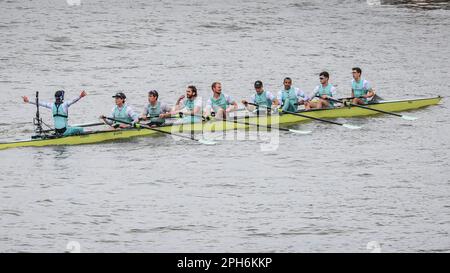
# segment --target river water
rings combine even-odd
[[[89,95],[71,108],[71,123],[93,122],[101,114],[108,114],[113,106],[111,95],[120,90],[128,95],[128,103],[140,111],[146,100],[146,91],[159,89],[161,100],[173,104],[187,84],[194,83],[202,96],[208,97],[211,82],[221,80],[225,92],[240,100],[251,95],[253,81],[264,80],[266,90],[279,91],[284,77],[291,76],[295,85],[310,93],[318,82],[318,72],[328,70],[340,96],[349,96],[352,66],[361,66],[364,76],[386,100],[444,95],[443,104],[407,113],[420,118],[413,122],[386,115],[337,120],[363,126],[363,130],[347,130],[343,127],[315,122],[299,124],[292,128],[313,130],[311,135],[299,136],[281,132],[275,149],[266,151],[259,141],[250,139],[222,140],[215,146],[207,146],[162,135],[94,145],[12,149],[0,151],[0,252],[63,252],[69,249],[85,252],[368,252],[450,252],[450,181],[449,150],[450,116],[447,99],[450,64],[450,4],[443,1],[292,1],[205,1],[106,1],[82,0],[80,5],[68,5],[76,1],[2,1],[0,5],[0,89],[1,95],[0,140],[24,139],[32,134],[35,108],[21,102],[21,95],[33,96],[35,91],[40,91],[42,100],[51,100],[55,90],[66,89],[69,99],[85,89]],[[45,120],[51,123],[50,112],[41,110]]]

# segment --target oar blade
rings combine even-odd
[[[214,145],[217,143],[215,142],[214,141],[203,138],[199,139],[198,138],[198,142],[205,145]]]
[[[404,115],[401,116],[404,120],[413,121],[418,119],[418,117]]]
[[[361,127],[359,126],[348,124],[344,124],[346,123],[342,124],[343,127],[354,130],[361,129]]]
[[[303,130],[299,130],[289,129],[289,133],[290,132],[297,134],[301,134],[303,135],[310,134],[313,132],[311,131]]]

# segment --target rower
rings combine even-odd
[[[314,90],[313,97],[310,101],[305,104],[305,109],[318,108],[318,109],[323,108],[327,108],[334,107],[334,102],[327,99],[336,96],[336,89],[333,85],[329,83],[329,72],[324,71],[319,74],[320,83]]]
[[[55,130],[55,134],[58,136],[64,136],[75,135],[80,134],[84,132],[83,128],[77,127],[72,127],[68,126],[68,111],[69,107],[87,95],[86,91],[83,90],[78,97],[66,102],[64,100],[65,90],[60,90],[55,92],[55,100],[53,103],[43,102],[39,102],[39,106],[50,109],[52,110],[54,122]],[[31,102],[27,96],[22,96],[24,102],[36,105],[36,102]]]
[[[353,75],[351,96],[353,97],[352,102],[354,104],[366,104],[368,103],[368,99],[373,97],[375,94],[375,92],[370,85],[368,81],[362,78],[361,77],[362,71],[359,67],[356,67],[352,68],[352,75]]]
[[[277,99],[282,103],[282,109],[285,111],[294,112],[298,111],[297,110],[298,105],[304,105],[309,99],[302,90],[299,89],[292,86],[292,79],[288,77],[286,77],[283,82],[284,88],[283,90],[279,91]]]
[[[211,87],[213,94],[207,102],[206,109],[206,116],[209,116],[211,112],[215,112],[216,119],[226,119],[229,113],[237,110],[238,106],[237,102],[230,96],[222,93],[222,87],[220,82],[213,82]]]
[[[262,81],[258,80],[254,82],[254,86],[256,93],[251,96],[250,101],[250,102],[259,106],[257,110],[263,110],[263,111],[268,108],[275,107],[279,106],[279,102],[278,100],[271,92],[267,91],[264,90]],[[249,105],[247,100],[242,100],[242,102],[247,109],[247,110],[252,111],[253,111],[255,107],[253,105]]]
[[[197,122],[201,120],[202,105],[201,98],[198,98],[197,88],[193,85],[189,85],[186,89],[186,94],[179,97],[175,105],[174,109],[175,110],[171,113],[175,115],[181,112],[183,116],[182,123],[190,123]]]
[[[118,92],[111,98],[115,98],[115,102],[116,106],[112,110],[111,118],[125,122],[132,123],[130,127],[136,127],[137,123],[138,125],[139,118],[138,114],[135,113],[132,108],[126,104],[126,95],[122,92]],[[116,129],[119,128],[129,128],[130,125],[118,122],[114,122],[107,120],[105,116],[102,115],[100,118],[107,124],[111,126]]]
[[[157,90],[152,90],[148,92],[148,104],[144,109],[143,113],[140,118],[140,120],[150,120],[149,126],[162,126],[165,122],[165,118],[171,117],[171,107],[164,103],[162,103],[158,100],[159,96]]]

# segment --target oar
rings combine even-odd
[[[334,121],[313,117],[306,115],[298,113],[287,111],[280,109],[279,108],[279,112],[285,113],[298,116],[323,122],[331,124],[339,125],[349,129],[359,129],[362,127],[358,126],[344,123],[341,123]],[[262,106],[268,109],[272,109],[270,107],[264,106]],[[250,104],[256,106],[261,107],[260,105],[252,104]]]
[[[202,139],[197,139],[193,137],[189,137],[184,135],[172,133],[173,132],[169,132],[154,128],[151,127],[146,125],[139,125],[140,127],[162,133],[170,135],[178,136],[179,137],[189,139],[198,142],[202,144],[208,145],[212,145],[216,144],[216,143],[210,140]],[[106,117],[106,119],[115,122],[117,122],[130,125],[134,125],[132,123],[115,119],[114,118]]]
[[[106,124],[102,122],[100,123],[94,123],[78,124],[72,125],[69,127],[91,127],[104,125]],[[53,127],[52,129],[44,130],[43,129],[42,133],[46,133],[55,131],[55,130]]]
[[[92,127],[97,126],[106,125],[106,124],[102,122],[97,122],[99,123],[91,123],[79,124],[71,125],[71,127]]]
[[[145,118],[141,118],[140,116],[139,121],[143,121],[154,118],[159,118],[159,115],[148,115],[147,115],[145,120]],[[169,117],[165,117],[165,119],[175,118],[179,118],[183,116],[179,114],[175,114],[177,115],[172,115]]]
[[[264,127],[266,127],[270,129],[275,129],[277,130],[289,132],[297,134],[309,134],[313,131],[297,130],[279,127],[275,127],[268,125],[261,125],[245,122],[241,122],[233,119],[229,120],[228,119],[224,121],[231,122],[232,122],[236,124],[241,124],[249,126]],[[246,118],[250,116],[248,116],[243,117]]]
[[[346,102],[346,104],[356,107],[362,108],[367,110],[371,110],[373,111],[391,115],[403,118],[403,119],[411,121],[419,119],[416,117],[406,115],[402,115],[400,114],[382,110],[376,109],[361,105],[357,104],[354,104],[350,102]],[[327,99],[331,101],[342,103],[343,102],[329,97]]]
[[[298,130],[290,129],[286,128],[274,127],[270,125],[260,125],[252,123],[238,121],[234,119],[227,119],[222,121],[228,122],[232,122],[236,124],[241,124],[249,126],[264,127],[271,129],[275,129],[277,130],[289,132],[297,134],[310,134],[311,132],[312,131]],[[209,120],[210,120],[210,117],[206,117],[197,115],[190,115],[200,117],[204,119],[204,121]],[[246,116],[242,118],[245,118],[249,116]],[[213,115],[212,115],[213,117],[215,116]],[[212,114],[214,113],[213,111]],[[182,117],[181,113],[180,114]],[[221,120],[216,120],[219,121]]]

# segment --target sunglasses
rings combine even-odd
[[[321,77],[319,78],[320,80],[327,79],[325,77]]]

